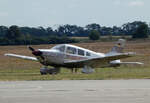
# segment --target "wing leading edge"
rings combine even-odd
[[[13,57],[23,59],[27,60],[38,61],[38,59],[34,57],[26,56],[21,55],[11,54],[7,53],[9,54],[5,54],[5,56]]]

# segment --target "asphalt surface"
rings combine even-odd
[[[0,103],[150,103],[150,80],[72,80],[73,81],[69,80],[65,81],[27,81],[7,82],[0,82]]]

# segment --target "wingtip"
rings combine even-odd
[[[144,63],[138,62],[137,63],[137,64],[142,65],[144,65]]]
[[[3,55],[6,56],[11,56],[16,54],[7,53]]]
[[[8,53],[7,53],[5,54],[4,55],[4,56],[8,56]]]

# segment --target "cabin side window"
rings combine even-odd
[[[67,49],[66,53],[72,54],[76,54],[76,48],[71,47],[67,47]]]
[[[78,55],[84,56],[84,50],[78,49]]]
[[[92,55],[88,52],[86,52],[86,56],[90,56]]]

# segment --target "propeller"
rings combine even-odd
[[[29,50],[31,50],[33,55],[38,56],[39,56],[43,59],[45,58],[42,56],[42,52],[38,50],[36,50],[30,46],[28,46]]]
[[[30,46],[27,47],[32,51],[35,51],[35,49]]]
[[[45,60],[45,59],[42,54],[44,53],[40,52],[42,51],[36,50],[32,47],[30,46],[26,46],[30,49],[28,50],[31,50],[33,55],[38,56],[43,60]],[[31,40],[30,43],[31,45]]]

